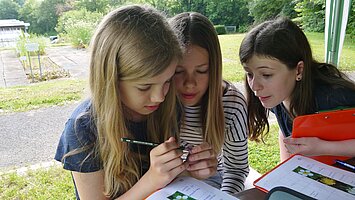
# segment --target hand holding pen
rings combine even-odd
[[[151,181],[150,187],[156,190],[161,188],[165,186],[173,180],[177,176],[187,168],[188,164],[181,159],[182,153],[175,139],[175,138],[171,137],[163,143],[159,144],[149,142],[139,141],[135,140],[129,141],[131,139],[123,138],[121,139],[122,141],[132,143],[151,146],[155,146],[150,152],[150,166],[149,170],[145,173],[143,177]]]

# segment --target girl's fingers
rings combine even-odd
[[[188,157],[188,161],[197,161],[207,159],[216,158],[216,156],[213,150],[211,149],[207,150],[205,150],[201,152],[197,153],[190,153]]]
[[[205,160],[197,162],[192,162],[194,163],[189,162],[189,165],[187,169],[189,171],[201,170],[207,168],[215,168],[216,170],[217,166],[217,159],[207,159],[209,160]]]
[[[201,144],[193,147],[191,151],[191,153],[197,153],[203,151],[212,149],[212,147],[206,142],[205,142]]]
[[[150,153],[151,156],[159,156],[165,154],[170,151],[178,148],[179,147],[176,142],[175,138],[171,137],[163,143],[152,149]]]

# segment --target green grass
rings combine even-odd
[[[70,173],[59,166],[50,167],[52,168],[30,171],[24,175],[19,175],[15,173],[10,173],[0,174],[0,199],[64,199],[75,199],[74,188]],[[0,88],[0,111],[5,112],[13,112],[24,111],[55,105],[62,105],[68,102],[81,99],[85,92],[86,81],[81,80],[63,79],[33,84],[27,86],[4,88]],[[277,137],[278,135],[278,126],[274,124],[270,128],[270,132],[265,144],[253,142],[249,142],[249,158],[250,166],[261,173],[267,172],[279,163],[279,149]],[[239,45],[245,34],[235,34],[233,35],[223,35],[219,36],[222,49],[224,67],[223,72],[223,77],[228,80],[234,82],[243,80],[244,72],[239,62],[238,53]],[[354,71],[355,69],[355,62],[353,58],[355,54],[355,42],[346,37],[340,63],[340,69]],[[309,39],[315,56],[319,61],[323,61],[324,57],[324,38],[322,33],[306,33]]]
[[[43,169],[28,171],[26,174],[22,175],[17,174],[16,172],[4,174],[0,176],[0,199],[5,200],[15,199],[18,200],[38,200],[59,199],[57,200],[75,199],[74,186],[71,177],[70,172],[65,170],[60,166],[53,166],[47,169]]]
[[[32,84],[28,86],[21,86],[4,88],[0,88],[0,109],[2,113],[19,112],[31,110],[43,107],[47,107],[55,105],[63,105],[66,103],[74,101],[81,99],[84,93],[86,85],[86,81],[81,80],[67,79],[61,79],[59,80],[54,80],[46,82],[36,83]]]
[[[248,148],[249,162],[250,166],[260,173],[262,174],[270,170],[280,162],[280,156],[278,140],[278,125],[273,123],[270,127],[270,131],[265,141],[265,145],[261,142],[257,142],[251,141],[248,142]]]

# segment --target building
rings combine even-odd
[[[27,33],[27,30],[30,25],[29,23],[25,23],[25,22],[14,19],[7,19],[5,20],[0,20],[0,47],[15,47],[16,45],[16,43],[19,38],[21,34],[21,30],[25,33]]]

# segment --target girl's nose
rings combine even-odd
[[[258,80],[254,77],[253,79],[249,81],[249,85],[252,90],[252,91],[256,92],[254,91],[258,91],[262,89],[263,88],[262,85],[259,80]]]
[[[194,76],[190,74],[191,75],[187,74],[186,73],[185,78],[184,85],[187,87],[192,87],[196,86],[196,80]]]

